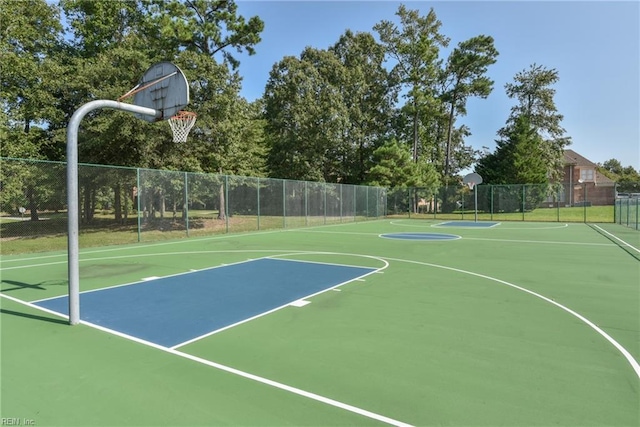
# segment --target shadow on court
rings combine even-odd
[[[26,318],[34,320],[43,321],[59,324],[65,324],[63,325],[69,324],[67,320],[50,317],[43,316],[41,315],[24,313],[11,310],[4,309],[0,309],[0,313],[5,314]]]
[[[5,279],[1,281],[2,285],[0,292],[8,292],[23,289],[29,289],[46,290],[47,287],[54,286],[67,286],[68,282],[56,280],[57,281],[47,281],[41,282],[37,284],[33,284]],[[7,285],[11,286],[13,287],[4,287]]]

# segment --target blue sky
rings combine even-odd
[[[470,127],[472,134],[466,142],[477,149],[487,146],[492,152],[495,148],[496,131],[503,126],[515,101],[507,98],[503,85],[513,81],[514,75],[534,63],[558,70],[560,81],[556,86],[556,106],[564,118],[563,125],[573,142],[570,148],[599,164],[614,157],[624,165],[640,169],[640,3],[633,1],[622,2],[568,1],[544,2],[540,1],[520,2],[453,1],[439,2],[402,2],[426,15],[432,6],[442,23],[441,32],[451,39],[450,48],[467,39],[480,34],[492,35],[499,53],[498,62],[489,69],[489,76],[495,81],[494,90],[488,99],[471,99],[468,104],[468,114],[457,121]],[[388,1],[251,1],[237,0],[239,13],[247,18],[257,14],[266,24],[254,56],[241,55],[240,73],[244,77],[242,95],[251,101],[262,96],[272,66],[286,56],[298,56],[306,46],[325,49],[334,44],[346,30],[369,32],[377,37],[372,27],[381,20],[397,21],[395,14],[401,2]],[[442,51],[442,58],[449,52]]]

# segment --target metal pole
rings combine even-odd
[[[87,113],[102,108],[110,108],[161,118],[162,112],[157,110],[110,100],[96,100],[85,104],[75,111],[69,122],[67,130],[67,194],[68,216],[68,268],[69,316],[69,325],[75,325],[79,323],[80,319],[79,276],[79,244],[78,239],[79,229],[78,158],[78,132],[80,123]],[[141,192],[138,188],[138,197]]]
[[[525,218],[525,208],[526,190],[526,185],[523,184],[522,187],[522,208],[521,206],[522,214],[522,219],[524,222]]]
[[[474,185],[474,202],[475,206],[474,217],[474,222],[477,222],[478,220],[477,215],[478,211],[477,204],[477,185]]]
[[[184,202],[183,211],[185,216],[185,220],[186,236],[189,237],[189,222],[188,201],[188,175],[186,171],[184,174]]]
[[[140,168],[136,168],[137,176],[136,175],[137,181],[137,195],[136,199],[137,203],[137,242],[140,243],[141,241],[141,201]]]
[[[226,216],[225,214],[226,233],[229,233],[229,218],[230,214],[229,207],[229,190],[228,175],[225,175],[225,181],[224,179],[225,184],[224,188],[225,196],[225,210]]]
[[[587,184],[586,181],[583,185],[583,190],[584,194],[583,201],[584,221],[586,224],[587,220]]]
[[[286,181],[282,179],[282,196],[283,202],[282,200],[283,206],[282,205],[283,210],[283,228],[286,228]]]
[[[260,230],[260,178],[257,178],[257,229]]]

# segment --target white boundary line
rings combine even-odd
[[[138,250],[144,248],[174,245],[197,242],[204,242],[214,240],[218,240],[237,237],[245,237],[290,231],[285,229],[257,231],[243,233],[232,233],[205,237],[185,238],[167,241],[157,242],[145,242],[135,243],[99,249],[92,249],[88,248],[80,252],[80,256],[85,255],[98,253],[117,252],[125,250]],[[2,263],[27,261],[63,257],[66,259],[68,252],[61,252],[60,254],[39,256],[28,258],[6,259],[0,259]]]
[[[477,223],[484,224],[488,223],[483,221],[479,222],[473,222],[470,220],[450,220],[448,221],[430,225],[431,227],[438,228],[456,228],[479,229],[490,229],[496,227],[502,223],[500,222],[495,222],[491,225],[473,226],[475,225],[449,225],[452,223],[460,223],[479,224]]]
[[[609,243],[601,243],[579,242],[572,242],[552,241],[520,240],[503,239],[481,238],[464,237],[465,240],[491,241],[501,242],[520,243],[528,243],[549,244],[568,245],[591,246],[616,246],[615,244]]]
[[[449,241],[462,239],[462,237],[458,235],[441,233],[415,232],[391,232],[389,233],[378,234],[378,237],[386,239],[395,240],[418,241],[430,241],[434,242],[441,241]],[[409,238],[399,237],[402,235],[423,235],[425,238]],[[448,238],[432,238],[426,236],[445,236]]]
[[[506,239],[488,238],[462,237],[462,239],[467,240],[490,241],[518,243],[554,244],[565,245],[592,246],[616,246],[614,243],[601,243],[579,242],[547,241]],[[380,233],[345,233],[337,231],[317,231],[295,230],[299,232],[334,234],[351,234],[366,235],[380,237]],[[432,239],[436,242],[440,240]],[[386,234],[392,234],[392,232]],[[457,240],[456,238],[451,240]]]
[[[637,248],[623,240],[612,234],[603,229],[595,224],[591,224],[592,226],[605,233],[609,236],[615,239],[620,242],[625,246],[639,253],[640,253],[640,249]]]
[[[555,229],[568,228],[569,224],[565,223],[557,226],[533,227],[504,227],[494,228],[494,226],[481,228],[482,229],[511,230],[532,230]],[[430,227],[437,227],[439,224],[432,224],[428,223],[422,224],[405,224],[400,221],[410,221],[414,222],[423,221],[433,221],[429,219],[424,220],[422,219],[406,219],[404,220],[398,220],[390,221],[390,224],[398,226],[411,227],[425,228]],[[499,224],[504,225],[508,223],[500,222]],[[510,222],[508,224],[514,224],[518,222]],[[527,224],[531,224],[531,222],[524,222]],[[469,228],[474,228],[472,227],[466,227]]]

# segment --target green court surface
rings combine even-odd
[[[431,220],[388,219],[295,229],[224,235],[80,250],[81,291],[134,283],[150,277],[165,277],[264,257],[374,268],[376,272],[305,299],[307,305],[290,305],[171,349],[151,344],[86,323],[70,327],[64,317],[38,308],[30,302],[67,294],[67,252],[4,256],[1,260],[1,374],[0,414],[3,423],[18,421],[39,426],[286,426],[382,425],[517,426],[639,426],[640,420],[640,232],[612,224],[502,223],[490,228],[444,227]],[[461,237],[453,240],[398,240],[379,237],[387,233],[448,234]]]

